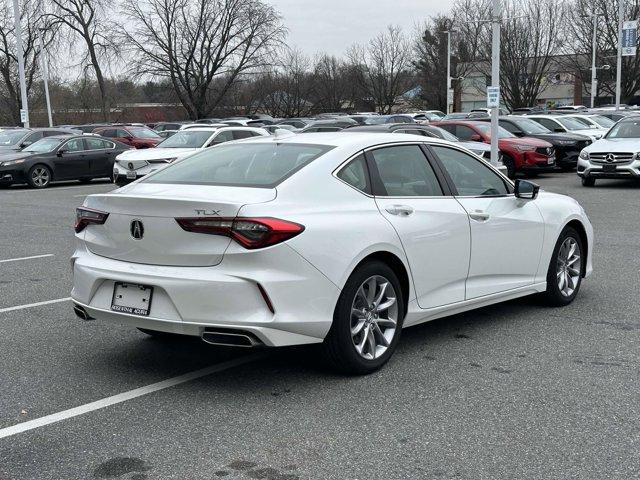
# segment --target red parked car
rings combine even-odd
[[[534,174],[538,172],[555,170],[555,151],[553,145],[546,141],[534,138],[523,137],[517,137],[502,127],[499,127],[499,148],[502,154],[502,161],[507,169],[507,173],[510,178],[514,178],[517,172],[522,172],[526,174]],[[491,143],[491,125],[485,122],[473,121],[453,121],[432,122],[431,125],[436,125],[448,131],[464,141],[475,141],[487,143]]]
[[[165,139],[152,130],[146,127],[134,126],[125,126],[119,125],[117,126],[101,127],[94,129],[92,133],[98,134],[104,137],[107,137],[139,149],[155,147],[159,143]]]

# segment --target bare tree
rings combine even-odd
[[[18,64],[16,48],[13,10],[9,2],[1,2],[0,7],[0,106],[0,117],[3,121],[15,124],[20,124],[20,91],[18,75]],[[43,35],[45,46],[50,46],[53,40],[52,30],[43,29],[44,25],[41,21],[43,10],[42,0],[22,0],[20,7],[20,17],[22,28],[23,53],[25,62],[25,74],[27,94],[32,95],[34,83],[37,79],[39,71],[38,59],[40,55],[38,35]]]
[[[119,52],[115,34],[115,24],[109,18],[107,0],[50,0],[52,7],[46,17],[49,24],[55,26],[62,26],[66,27],[71,45],[75,45],[75,40],[79,37],[87,49],[81,63],[84,71],[88,68],[93,69],[99,89],[102,116],[105,121],[109,119],[109,111],[107,87],[104,75],[104,70],[109,61]]]
[[[258,96],[257,100],[261,110],[265,111],[276,117],[297,117],[309,114],[313,106],[309,99],[312,87],[309,70],[309,59],[298,50],[285,48],[279,56],[278,64],[267,72],[261,75],[255,82]]]
[[[412,45],[399,27],[389,26],[387,30],[374,38],[365,46],[355,45],[348,52],[349,61],[359,70],[358,82],[364,95],[371,98],[381,113],[390,113],[400,95],[410,88],[411,82],[412,56],[411,58]]]
[[[316,59],[313,69],[313,95],[316,110],[321,110],[326,112],[342,110],[344,104],[349,98],[351,91],[349,87],[348,76],[348,66],[341,60],[334,56],[323,54]]]
[[[572,0],[568,8],[572,12],[572,21],[565,24],[569,31],[569,40],[564,51],[567,55],[566,62],[570,68],[580,76],[581,83],[585,85],[587,93],[591,94],[591,59],[592,51],[593,19],[592,15],[598,14],[596,45],[597,53],[597,67],[608,65],[612,67],[610,71],[599,70],[596,96],[615,97],[615,77],[616,53],[618,41],[618,16],[619,0]],[[621,98],[623,102],[630,102],[640,89],[640,55],[623,57],[622,72]],[[638,0],[626,1],[626,9],[625,18],[636,19],[640,17],[640,4]]]
[[[131,53],[138,60],[134,70],[140,74],[169,79],[178,97],[192,118],[207,117],[220,103],[233,84],[244,74],[270,64],[272,50],[282,42],[285,31],[281,24],[281,17],[272,7],[258,0],[124,0],[123,13],[130,19],[127,27],[122,29],[122,36],[131,47]]]

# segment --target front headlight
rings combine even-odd
[[[635,159],[638,160],[640,160],[640,152],[637,152],[635,155]]]
[[[589,158],[589,153],[587,151],[583,150],[582,150],[579,155],[580,158],[584,160],[588,160]]]
[[[0,166],[9,166],[23,163],[26,160],[22,159],[18,159],[20,160],[16,160],[0,162]]]

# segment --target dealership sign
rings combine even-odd
[[[622,38],[622,56],[635,56],[637,48],[638,40],[638,21],[626,21],[623,23]]]

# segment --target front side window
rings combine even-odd
[[[149,139],[156,139],[160,138],[158,134],[154,131],[148,128],[140,127],[129,127],[128,129],[134,137],[138,138]]]
[[[455,186],[459,196],[488,196],[505,195],[509,193],[506,185],[502,178],[481,161],[461,151],[443,146],[432,145],[432,147]]]
[[[143,182],[156,183],[189,184],[272,188],[334,147],[324,145],[261,143],[231,143],[202,151],[167,167],[144,179]]]
[[[340,179],[357,189],[363,192],[370,193],[367,168],[366,167],[365,158],[363,154],[360,154],[345,167],[340,170],[337,175]]]
[[[63,144],[62,150],[66,152],[76,152],[85,150],[83,140],[82,138],[78,138],[67,141],[64,145]]]
[[[113,144],[110,142],[97,138],[93,138],[87,137],[85,140],[87,144],[87,150],[94,150],[112,148]]]
[[[254,132],[245,130],[236,130],[234,131],[233,132],[233,138],[236,140],[248,138],[250,138],[254,136]]]
[[[456,130],[456,135],[460,140],[467,141],[471,141],[472,136],[477,134],[476,133],[472,128],[464,125],[457,125]]]
[[[380,182],[378,195],[385,196],[412,197],[443,196],[442,190],[435,174],[420,147],[416,145],[403,145],[382,148],[371,151],[371,157],[375,166]]]
[[[212,142],[213,145],[215,145],[223,143],[234,140],[232,131],[228,130],[227,131],[223,131],[218,133],[214,138]]]

